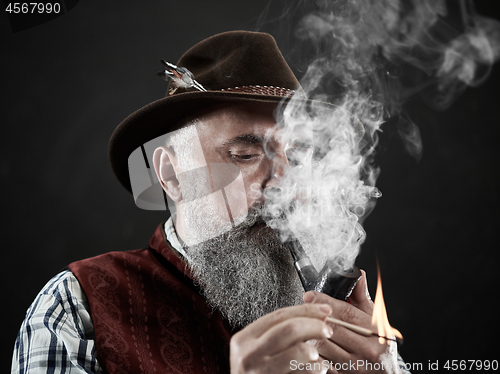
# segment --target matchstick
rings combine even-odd
[[[402,344],[404,340],[397,338],[391,338],[383,336],[378,335],[377,333],[369,329],[365,328],[349,323],[343,321],[332,317],[328,317],[327,316],[326,321],[346,328],[361,335],[366,336],[374,336],[384,338],[384,339],[397,342],[398,344]]]

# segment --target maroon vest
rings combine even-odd
[[[95,331],[98,361],[107,373],[220,373],[229,372],[229,341],[231,337],[230,328],[218,311],[213,311],[199,293],[178,253],[167,243],[161,224],[151,239],[150,248],[123,252],[112,252],[92,258],[75,262],[69,265],[69,269],[75,274],[88,298]]]

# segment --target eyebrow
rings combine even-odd
[[[245,134],[226,140],[221,146],[217,147],[217,149],[221,149],[229,146],[243,144],[261,144],[263,143],[263,139],[260,135],[252,134]]]

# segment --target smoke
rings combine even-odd
[[[422,93],[427,103],[435,108],[444,109],[468,86],[475,86],[485,80],[493,63],[498,60],[500,53],[500,25],[497,21],[477,15],[471,1],[454,2],[448,10],[444,0],[319,0],[314,2],[298,2],[293,11],[303,14],[294,31],[296,39],[295,60],[299,68],[306,66],[301,83],[304,93],[297,93],[277,115],[283,143],[287,145],[291,168],[281,183],[280,190],[269,193],[267,215],[275,218],[268,223],[279,232],[284,241],[292,231],[301,242],[316,268],[320,271],[326,259],[333,259],[341,271],[352,267],[365,236],[362,223],[381,195],[375,185],[379,172],[373,161],[382,124],[391,118],[398,118],[398,129],[408,152],[418,159],[423,151],[418,127],[402,113],[403,101],[413,94]],[[287,223],[279,218],[285,214]]]

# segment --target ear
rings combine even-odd
[[[178,171],[177,160],[173,151],[173,150],[163,146],[156,149],[153,155],[153,163],[156,174],[164,190],[171,199],[176,203],[182,201],[182,195],[179,182],[176,176]]]

